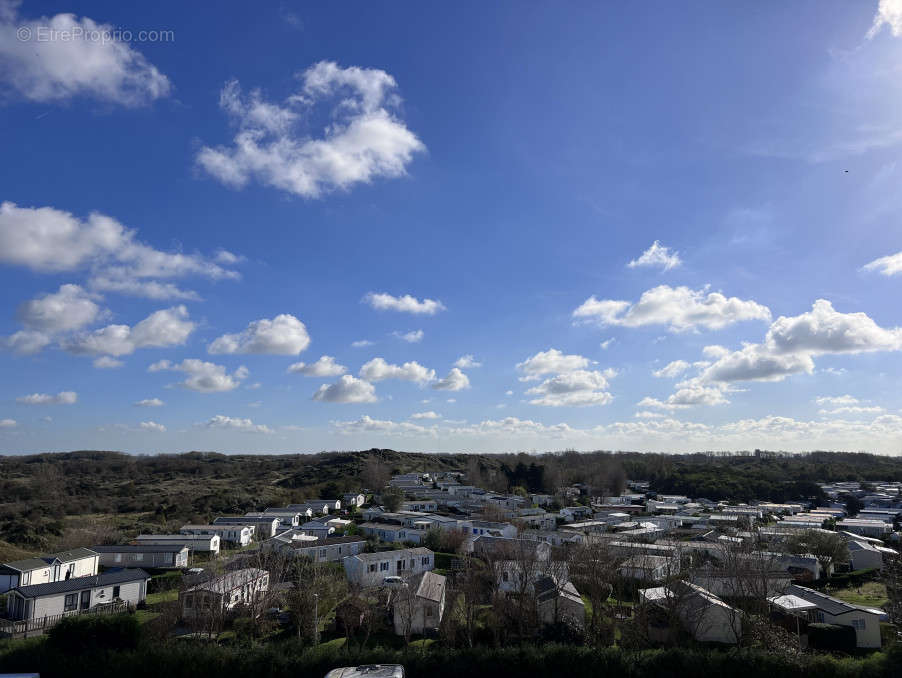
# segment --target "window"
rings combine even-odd
[[[399,572],[404,570],[405,565],[405,561],[403,559],[397,561],[397,569]]]
[[[866,620],[862,618],[860,619],[852,619],[851,622],[853,628],[857,630],[864,630],[866,627]]]
[[[428,566],[429,564],[429,558],[428,556],[424,556],[422,559],[422,563],[424,566]]]
[[[384,562],[380,563],[380,571],[388,571],[389,569],[389,562]]]
[[[135,556],[135,560],[141,562],[139,561],[143,561],[144,558],[144,554],[142,553],[136,553]]]
[[[118,563],[122,561],[122,554],[120,553],[116,553],[114,557],[114,561]]]
[[[193,606],[193,595],[189,595],[184,597],[184,605],[186,609],[191,609]]]
[[[120,597],[120,585],[119,587],[118,585],[113,587],[113,598],[117,598]]]
[[[369,567],[369,572],[376,572],[377,567],[376,564],[370,564]]]
[[[77,609],[78,603],[78,595],[79,594],[75,593],[65,595],[64,604],[64,611],[72,611]]]

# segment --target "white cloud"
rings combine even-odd
[[[135,402],[134,405],[140,407],[162,407],[165,403],[161,399],[157,398],[151,398],[149,399],[145,399]]]
[[[860,415],[863,414],[878,414],[885,411],[883,407],[877,406],[847,406],[831,409],[823,409],[819,410],[819,414],[825,416],[830,415],[834,416],[844,414]]]
[[[676,360],[671,362],[663,368],[652,372],[653,376],[660,378],[674,378],[680,375],[690,368],[690,364],[683,360]]]
[[[246,418],[235,418],[222,415],[216,415],[202,425],[208,428],[229,430],[248,433],[258,433],[269,434],[273,432],[268,426],[256,424],[251,420]]]
[[[462,369],[467,369],[478,368],[482,366],[482,363],[476,360],[472,354],[467,354],[462,356],[455,362],[453,366]]]
[[[441,415],[433,411],[426,411],[412,414],[409,418],[415,420],[431,420],[440,419]]]
[[[141,348],[183,345],[196,326],[189,319],[186,307],[181,305],[155,312],[132,327],[125,325],[110,325],[92,332],[76,335],[61,342],[61,346],[67,351],[77,354],[89,354],[115,356],[128,355]]]
[[[370,382],[347,375],[343,375],[338,381],[330,385],[322,385],[313,396],[313,400],[336,403],[365,403],[376,402],[375,388]]]
[[[178,384],[183,387],[198,392],[205,393],[224,392],[233,390],[239,386],[241,381],[247,378],[249,371],[243,365],[229,375],[224,366],[195,359],[186,359],[179,363],[174,364],[168,360],[161,360],[147,367],[149,372],[168,371],[178,371],[187,374],[186,379]]]
[[[669,410],[683,409],[694,406],[714,406],[730,403],[725,396],[721,387],[704,385],[691,381],[678,385],[676,392],[672,394],[664,401],[648,397],[644,398],[638,403],[639,407],[664,409]]]
[[[816,300],[811,311],[792,317],[781,316],[772,324],[762,344],[748,344],[738,351],[724,354],[702,372],[700,379],[707,382],[730,382],[756,380],[765,381],[779,381],[792,374],[814,372],[813,357],[831,354],[849,354],[880,351],[896,351],[902,349],[902,328],[883,329],[864,313],[838,313],[828,300]]]
[[[357,421],[332,421],[332,427],[340,433],[347,434],[364,433],[368,434],[377,433],[387,433],[399,435],[430,435],[432,429],[408,422],[396,422],[389,420],[380,420],[374,419],[367,415],[363,415]]]
[[[664,246],[656,239],[653,244],[638,258],[630,261],[628,265],[629,268],[644,267],[660,267],[665,271],[680,266],[682,262],[677,252],[670,250],[670,248]]]
[[[584,369],[590,365],[590,359],[575,354],[565,355],[560,350],[552,348],[538,353],[517,364],[516,368],[524,374],[520,381],[538,380],[542,375],[554,373],[564,373]]]
[[[60,101],[80,96],[84,96],[129,107],[144,105],[156,99],[168,96],[171,90],[170,81],[140,53],[121,40],[115,26],[67,13],[33,19],[20,18],[17,14],[18,2],[4,2],[0,12],[0,76],[10,88],[26,99],[41,102]],[[69,39],[47,39],[53,30],[56,35],[67,35]]]
[[[251,322],[245,330],[236,334],[226,334],[213,341],[208,348],[209,354],[252,354],[297,355],[309,346],[311,340],[303,323],[291,314],[280,314],[271,320],[263,319]]]
[[[458,391],[469,388],[470,385],[468,377],[457,367],[453,367],[445,378],[438,380],[432,384],[432,388],[437,390]]]
[[[414,382],[422,385],[435,379],[435,370],[426,368],[415,361],[409,361],[400,366],[388,363],[380,356],[369,361],[362,366],[358,374],[363,379],[370,382],[376,382],[388,379],[396,379]]]
[[[362,348],[371,346],[375,343],[367,339],[362,340],[358,340],[351,343],[351,346],[355,348]]]
[[[31,405],[54,405],[58,404],[67,405],[71,405],[77,403],[77,393],[72,391],[64,391],[55,395],[40,393],[36,393],[16,398],[19,403]]]
[[[406,294],[400,297],[396,297],[386,293],[376,293],[370,292],[362,300],[376,310],[387,310],[422,315],[434,315],[446,308],[440,301],[425,298],[421,301],[412,295]]]
[[[397,331],[393,332],[393,336],[408,343],[419,343],[424,338],[424,334],[423,330],[415,330],[403,333]]]
[[[94,212],[85,219],[79,219],[70,213],[50,207],[31,208],[19,207],[13,202],[2,202],[0,206],[0,262],[25,267],[37,272],[54,273],[87,270],[92,274],[89,284],[92,289],[130,294],[156,299],[179,298],[197,299],[196,293],[181,290],[170,283],[162,283],[157,279],[169,279],[194,275],[216,280],[239,278],[239,274],[199,255],[163,252],[137,240],[135,231],[127,229],[113,218]]]
[[[507,390],[505,393],[505,395],[509,397],[514,395],[512,390]]]
[[[3,344],[9,349],[18,354],[27,355],[35,354],[41,351],[52,342],[52,338],[48,335],[42,332],[27,330],[19,331],[8,337],[3,339]]]
[[[612,344],[615,340],[614,338],[608,338],[600,343],[600,347],[604,350],[607,350]]]
[[[16,428],[17,424],[16,420],[8,418],[4,419],[0,419],[0,429],[5,429]]]
[[[287,369],[288,373],[295,373],[313,377],[326,377],[339,376],[347,371],[346,367],[335,362],[335,358],[327,355],[322,355],[315,363],[306,364],[303,362],[294,363]]]
[[[654,412],[646,410],[641,411],[634,412],[634,417],[641,419],[652,419],[663,418],[665,415],[659,412]],[[652,399],[646,399],[649,400],[654,400]]]
[[[822,396],[815,398],[816,404],[823,406],[844,406],[857,405],[860,401],[856,398],[847,394],[840,396]]]
[[[425,146],[393,112],[399,99],[395,93],[396,83],[390,75],[378,69],[342,68],[331,62],[319,62],[300,75],[302,89],[282,103],[268,103],[258,89],[244,97],[237,79],[226,83],[220,95],[220,106],[238,127],[233,147],[203,147],[197,156],[198,165],[229,187],[240,188],[253,180],[305,198],[316,198],[329,191],[350,188],[357,183],[369,183],[378,178],[391,178],[403,176],[415,153],[425,152]],[[309,124],[314,106],[338,98],[338,104],[332,112],[331,121],[318,138],[301,131]]]
[[[18,319],[29,329],[48,333],[64,332],[78,329],[95,321],[101,313],[101,309],[86,291],[76,284],[65,284],[55,293],[49,294],[27,301],[20,305],[17,314]]]
[[[525,391],[527,395],[540,396],[530,401],[530,404],[555,407],[566,406],[593,406],[609,404],[614,398],[607,390],[610,384],[602,372],[596,371],[576,370],[547,379],[540,384]]]
[[[140,429],[145,431],[163,433],[167,430],[165,426],[156,422],[152,421],[146,421],[139,424]]]
[[[671,332],[705,329],[721,329],[737,322],[748,320],[771,320],[770,310],[754,301],[725,296],[717,292],[707,292],[707,287],[697,291],[684,286],[674,288],[667,285],[662,285],[644,292],[635,304],[626,301],[600,300],[592,296],[573,312],[573,318],[579,321],[591,321],[603,326],[641,327],[653,325],[666,325]]]
[[[866,34],[867,39],[872,39],[880,32],[884,25],[888,26],[893,36],[898,37],[902,36],[902,0],[879,0],[878,8],[871,27]]]
[[[123,366],[124,365],[123,361],[114,358],[110,356],[101,356],[93,361],[93,367],[100,369],[115,369]]]
[[[876,271],[885,276],[893,276],[902,273],[902,251],[895,254],[881,257],[870,262],[861,268],[865,271]]]

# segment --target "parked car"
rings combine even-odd
[[[353,667],[342,667],[333,669],[326,674],[325,678],[405,678],[405,671],[403,665],[379,664],[373,665],[364,665]]]
[[[404,585],[404,580],[399,576],[388,576],[383,579],[383,586],[387,587],[394,588],[400,587]]]

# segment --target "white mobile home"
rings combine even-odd
[[[135,605],[146,598],[146,590],[150,577],[147,573],[140,569],[122,569],[101,574],[15,588],[9,592],[7,602],[7,616],[12,621],[29,621],[88,610],[94,607],[120,601]]]
[[[215,556],[219,554],[220,548],[220,538],[218,534],[206,535],[172,534],[163,535],[148,534],[144,535],[138,535],[135,540],[140,545],[152,544],[163,545],[182,544],[187,545],[192,553],[208,553]]]
[[[97,575],[99,562],[97,552],[84,548],[70,550],[6,563],[0,566],[0,594],[19,586],[27,586],[62,581],[73,578]]]
[[[221,541],[227,542],[239,547],[243,547],[248,545],[252,542],[254,533],[256,529],[254,526],[245,524],[227,524],[209,525],[187,524],[180,527],[180,533],[184,535],[209,536],[218,535]]]
[[[261,517],[239,516],[222,516],[214,519],[212,525],[250,525],[256,527],[254,537],[258,542],[275,536],[280,525],[279,519],[273,516]]]
[[[792,585],[786,590],[784,595],[769,598],[771,604],[789,614],[803,615],[811,622],[826,623],[843,626],[850,626],[855,629],[857,648],[877,648],[881,647],[880,618],[884,614],[882,610],[860,607],[832,597],[806,587]],[[806,605],[799,605],[798,600],[805,601]]]
[[[404,578],[426,571],[434,570],[434,554],[431,550],[421,547],[414,548],[374,553],[361,553],[343,558],[342,562],[349,582],[358,585],[366,587],[381,586],[385,578],[391,576],[398,576]]]
[[[181,544],[152,545],[148,544],[138,545],[125,545],[98,545],[91,548],[99,554],[100,564],[105,567],[134,567],[158,569],[172,569],[187,568],[189,549],[187,545]]]
[[[183,618],[195,618],[230,612],[240,605],[253,605],[259,602],[269,588],[269,572],[256,568],[249,568],[230,572],[188,589],[179,595]]]
[[[444,612],[446,593],[446,577],[427,571],[410,578],[404,587],[393,591],[392,602],[394,626],[396,635],[421,634],[430,629],[435,629],[439,627]]]

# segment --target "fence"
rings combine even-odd
[[[128,602],[122,601],[84,610],[75,610],[56,615],[47,616],[30,620],[14,621],[0,619],[0,638],[26,638],[30,635],[39,635],[56,624],[62,619],[66,617],[88,614],[111,614],[129,611],[131,607]]]

